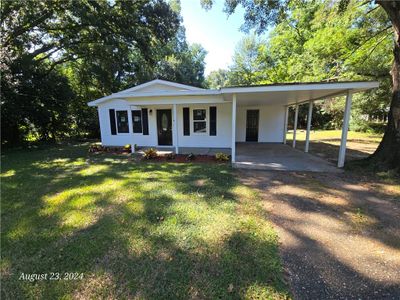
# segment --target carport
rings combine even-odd
[[[263,169],[302,170],[316,171],[329,169],[330,171],[333,166],[321,159],[308,154],[309,147],[312,113],[313,103],[318,100],[322,100],[340,96],[346,96],[340,147],[338,155],[338,167],[340,168],[344,166],[346,148],[347,134],[349,126],[352,98],[352,94],[379,87],[379,82],[359,81],[353,81],[351,82],[299,83],[265,85],[242,87],[232,87],[222,88],[221,91],[225,101],[232,102],[232,140],[231,144],[232,162],[234,166],[241,167]],[[286,144],[286,135],[288,124],[288,111],[290,106],[294,106],[295,110],[293,136],[292,148],[296,147],[296,135],[298,120],[299,105],[308,105],[306,137],[305,148],[303,153],[298,150],[289,148],[289,146],[280,144],[269,144],[251,143],[247,144],[237,143],[236,133],[237,123],[237,107],[244,106],[256,106],[258,105],[281,105],[285,107],[285,114],[281,121],[282,128],[283,144]]]
[[[260,143],[256,144],[248,143],[238,143],[236,146],[236,161],[233,165],[234,167],[248,169],[270,170],[289,171],[301,171],[324,172],[340,172],[341,170],[331,163],[319,157],[301,151],[284,144]]]

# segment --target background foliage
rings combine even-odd
[[[68,137],[98,137],[98,119],[96,110],[87,106],[88,101],[155,78],[161,78],[199,86],[204,83],[204,59],[207,52],[199,45],[191,45],[187,43],[180,13],[180,1],[151,0],[126,1],[88,0],[81,1],[67,0],[37,1],[28,0],[26,1],[3,1],[1,8],[1,106],[1,117],[2,145],[13,145],[32,140],[53,140]]]
[[[355,95],[353,99],[353,108],[352,129],[365,130],[384,128],[378,125],[371,129],[371,123],[382,123],[386,120],[391,98],[390,84],[391,80],[390,73],[393,46],[391,25],[385,12],[378,6],[366,5],[357,1],[351,1],[347,10],[340,12],[339,2],[327,0],[316,0],[312,1],[289,1],[289,9],[284,12],[270,8],[271,19],[275,21],[274,25],[269,27],[267,35],[264,39],[251,34],[247,36],[237,45],[232,64],[228,70],[219,70],[211,73],[207,79],[208,86],[216,88],[231,85],[265,84],[281,82],[298,82],[362,80],[379,80],[380,88],[370,92]],[[341,127],[344,99],[332,99],[314,106],[313,126],[321,128],[336,128]],[[261,20],[253,20],[249,12],[244,28],[254,28],[260,31],[263,24]],[[300,106],[299,125],[304,127],[306,123],[307,105]],[[253,18],[263,18],[262,14],[258,13]],[[226,5],[227,13],[232,8]],[[268,1],[265,6],[271,5]]]
[[[65,0],[41,1],[4,1],[1,7],[1,128],[3,145],[13,145],[33,140],[53,140],[69,137],[99,137],[97,111],[87,106],[88,101],[156,78],[160,78],[198,86],[218,87],[233,85],[265,84],[278,82],[358,80],[379,80],[380,89],[354,96],[352,129],[365,131],[383,128],[382,123],[386,121],[390,97],[390,68],[393,46],[390,23],[384,11],[378,6],[361,4],[357,1],[349,1],[349,8],[340,13],[339,6],[341,2],[326,0],[288,1],[288,7],[265,10],[273,22],[266,25],[263,13],[253,14],[246,9],[244,31],[254,28],[257,34],[267,30],[268,34],[259,36],[250,33],[237,45],[232,64],[227,70],[213,71],[205,80],[204,71],[206,51],[198,44],[188,45],[181,17],[179,0],[126,1],[88,0],[81,1]],[[343,99],[333,99],[314,106],[313,126],[317,128],[336,128],[341,125],[343,105]],[[305,126],[307,106],[300,106],[300,127]],[[227,1],[225,9],[228,15],[237,3]],[[266,6],[272,6],[272,2],[263,0]],[[202,1],[205,7],[213,1]]]

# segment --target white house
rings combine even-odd
[[[129,144],[147,147],[172,147],[178,153],[187,147],[212,148],[226,149],[231,151],[232,157],[232,162],[235,162],[236,150],[236,143],[240,142],[257,143],[286,143],[286,138],[288,111],[289,105],[295,105],[296,109],[295,130],[297,126],[297,114],[299,104],[309,103],[308,127],[306,132],[310,131],[312,106],[313,101],[341,95],[347,95],[341,147],[339,154],[339,167],[343,167],[352,93],[378,87],[378,82],[348,82],[277,84],[257,86],[239,87],[229,87],[218,89],[205,89],[157,79],[93,101],[89,102],[88,106],[97,106],[99,116],[102,144],[106,146],[121,146]],[[305,151],[308,151],[309,133]],[[296,141],[294,129],[293,147]]]

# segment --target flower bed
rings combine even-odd
[[[189,155],[179,154],[178,155],[174,155],[174,157],[173,158],[169,157],[166,155],[160,155],[148,161],[160,162],[164,162],[183,163],[188,163],[193,162],[200,163],[219,162],[221,162],[216,160],[214,156],[206,155],[195,155],[193,159],[188,159]]]

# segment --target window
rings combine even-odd
[[[142,133],[142,111],[140,110],[136,110],[132,111],[132,119],[133,129],[133,133]]]
[[[205,133],[208,131],[207,130],[206,109],[194,109],[193,112],[193,132],[196,133]]]
[[[126,111],[118,111],[116,112],[117,120],[117,125],[118,133],[129,133],[128,116],[128,112]]]

